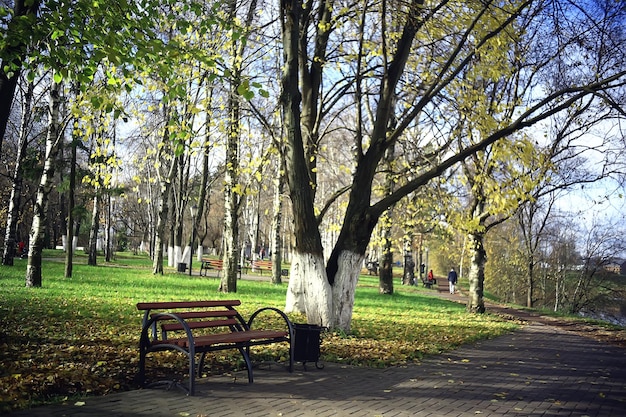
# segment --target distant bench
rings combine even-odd
[[[202,259],[199,275],[207,276],[208,270],[217,270],[218,272],[217,276],[219,277],[221,272],[223,268],[223,259]],[[242,269],[240,265],[238,265],[238,270],[239,278],[241,278],[242,273]]]
[[[423,286],[427,288],[431,288],[433,284],[437,284],[437,280],[433,278],[432,280],[427,277],[423,277],[422,280]]]
[[[272,260],[260,260],[256,259],[258,260],[252,260],[251,265],[252,270],[254,271],[259,270],[261,273],[262,276],[264,270],[272,272]]]
[[[217,300],[209,301],[146,302],[137,304],[137,309],[144,312],[140,341],[140,354],[138,380],[144,386],[145,378],[146,357],[149,353],[170,350],[176,350],[186,355],[189,363],[189,380],[188,391],[189,395],[195,395],[195,376],[201,375],[206,353],[220,350],[233,349],[239,350],[246,364],[249,383],[253,383],[253,369],[250,357],[250,347],[285,342],[289,344],[289,371],[293,372],[294,358],[294,333],[293,326],[287,317],[281,310],[271,307],[262,308],[254,312],[247,322],[234,307],[242,303],[238,300]],[[259,330],[253,329],[253,321],[263,312],[276,313],[284,320],[283,329]],[[171,381],[159,381],[149,385],[176,385]],[[199,362],[196,362],[196,354],[201,354]]]

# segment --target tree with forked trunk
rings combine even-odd
[[[547,63],[562,59],[569,51],[557,45],[544,45],[540,55],[531,55],[527,49],[511,50],[508,45],[519,45],[520,39],[535,47],[541,42],[540,36],[530,39],[521,23],[548,18],[543,2],[523,1],[503,5],[490,2],[472,2],[460,4],[448,1],[429,3],[417,0],[402,4],[384,1],[374,4],[365,1],[354,15],[340,8],[331,0],[304,3],[297,0],[282,0],[281,7],[284,59],[281,102],[288,141],[285,149],[287,180],[294,212],[295,248],[286,303],[287,310],[304,312],[309,322],[349,331],[357,280],[372,232],[383,213],[403,198],[445,172],[455,164],[505,138],[579,104],[585,97],[620,88],[624,82],[624,69],[611,66],[590,72],[583,77],[551,84],[546,81],[550,75]],[[354,70],[343,95],[354,99],[349,103],[341,103],[359,115],[352,131],[354,163],[348,203],[340,233],[329,258],[325,260],[315,213],[315,150],[319,148],[320,137],[314,127],[325,115],[319,112],[325,77],[334,82],[335,77],[328,68],[334,63],[338,68],[343,63]],[[518,60],[522,60],[524,70],[513,77],[530,77],[515,96],[519,100],[509,104],[517,109],[509,120],[505,120],[474,143],[456,147],[453,133],[454,123],[448,123],[448,109],[458,91],[454,81],[480,66],[479,54],[490,54],[502,47]],[[401,142],[406,132],[421,126],[425,128],[422,137],[431,152],[421,154],[405,165],[407,174],[391,193],[377,200],[373,198],[372,190],[386,152],[395,143]],[[339,21],[345,26],[347,21],[360,23],[361,30],[351,43],[351,54],[330,54],[328,47],[341,36],[335,29]],[[394,32],[385,24],[392,16],[398,30]],[[544,80],[541,91],[532,88],[540,77]],[[541,65],[535,74],[526,70],[536,63]],[[345,56],[350,56],[350,62],[340,61]],[[567,45],[575,44],[572,36]]]

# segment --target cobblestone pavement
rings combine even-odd
[[[280,364],[262,364],[255,372],[255,383],[247,384],[245,371],[231,376],[212,377],[199,380],[196,396],[190,397],[178,390],[145,389],[86,399],[80,403],[42,407],[9,414],[13,417],[24,416],[112,417],[119,416],[365,416],[600,416],[626,416],[626,350],[538,321],[532,321],[515,332],[490,340],[483,341],[426,359],[420,364],[384,369],[360,368],[330,363],[320,370],[310,364],[305,371],[300,363],[292,375]]]

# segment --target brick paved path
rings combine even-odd
[[[510,334],[431,357],[420,364],[384,369],[359,368],[327,363],[321,371],[310,365],[305,372],[300,364],[292,375],[281,365],[262,364],[255,372],[255,384],[248,385],[245,371],[232,377],[222,376],[198,380],[196,397],[189,397],[179,390],[148,389],[84,399],[83,403],[41,407],[10,414],[10,416],[126,417],[153,416],[183,417],[214,416],[349,416],[353,417],[450,416],[626,416],[626,349],[601,343],[540,321],[534,321]],[[439,296],[461,302],[462,296],[446,294],[444,290]]]
[[[248,386],[244,373],[237,374],[237,380],[224,376],[200,380],[196,397],[188,397],[182,391],[141,390],[95,398],[87,398],[81,406],[73,404],[38,408],[10,414],[14,416],[172,416],[423,416],[622,416],[626,414],[626,351],[617,347],[603,344],[551,326],[535,323],[511,334],[432,357],[420,364],[381,370],[328,364],[320,371],[311,366],[305,372],[300,365],[295,373],[290,374],[280,365],[263,365],[256,371],[254,384]]]

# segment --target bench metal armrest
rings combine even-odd
[[[176,314],[174,313],[164,312],[153,315],[148,321],[143,323],[140,339],[141,345],[147,347],[150,345],[150,338],[153,341],[162,340],[166,340],[167,336],[165,331],[161,335],[162,339],[159,339],[156,329],[156,325],[158,321],[173,319],[180,323],[184,330],[189,341],[190,349],[193,350],[194,342],[193,343],[194,337],[191,329],[185,320]],[[151,330],[152,338],[147,335]]]
[[[284,321],[288,329],[289,333],[290,340],[292,340],[294,335],[294,328],[292,323],[284,312],[277,308],[271,307],[265,307],[260,309],[259,309],[252,314],[249,319],[247,323],[247,328],[252,329],[253,322],[262,312],[267,311],[271,311],[277,313]]]
[[[284,321],[287,327],[289,336],[288,335],[289,351],[289,367],[288,365],[289,372],[293,372],[294,368],[295,338],[295,329],[292,323],[284,312],[279,309],[272,307],[264,307],[254,312],[250,317],[247,323],[247,328],[252,329],[253,322],[258,315],[266,311],[276,312]]]

